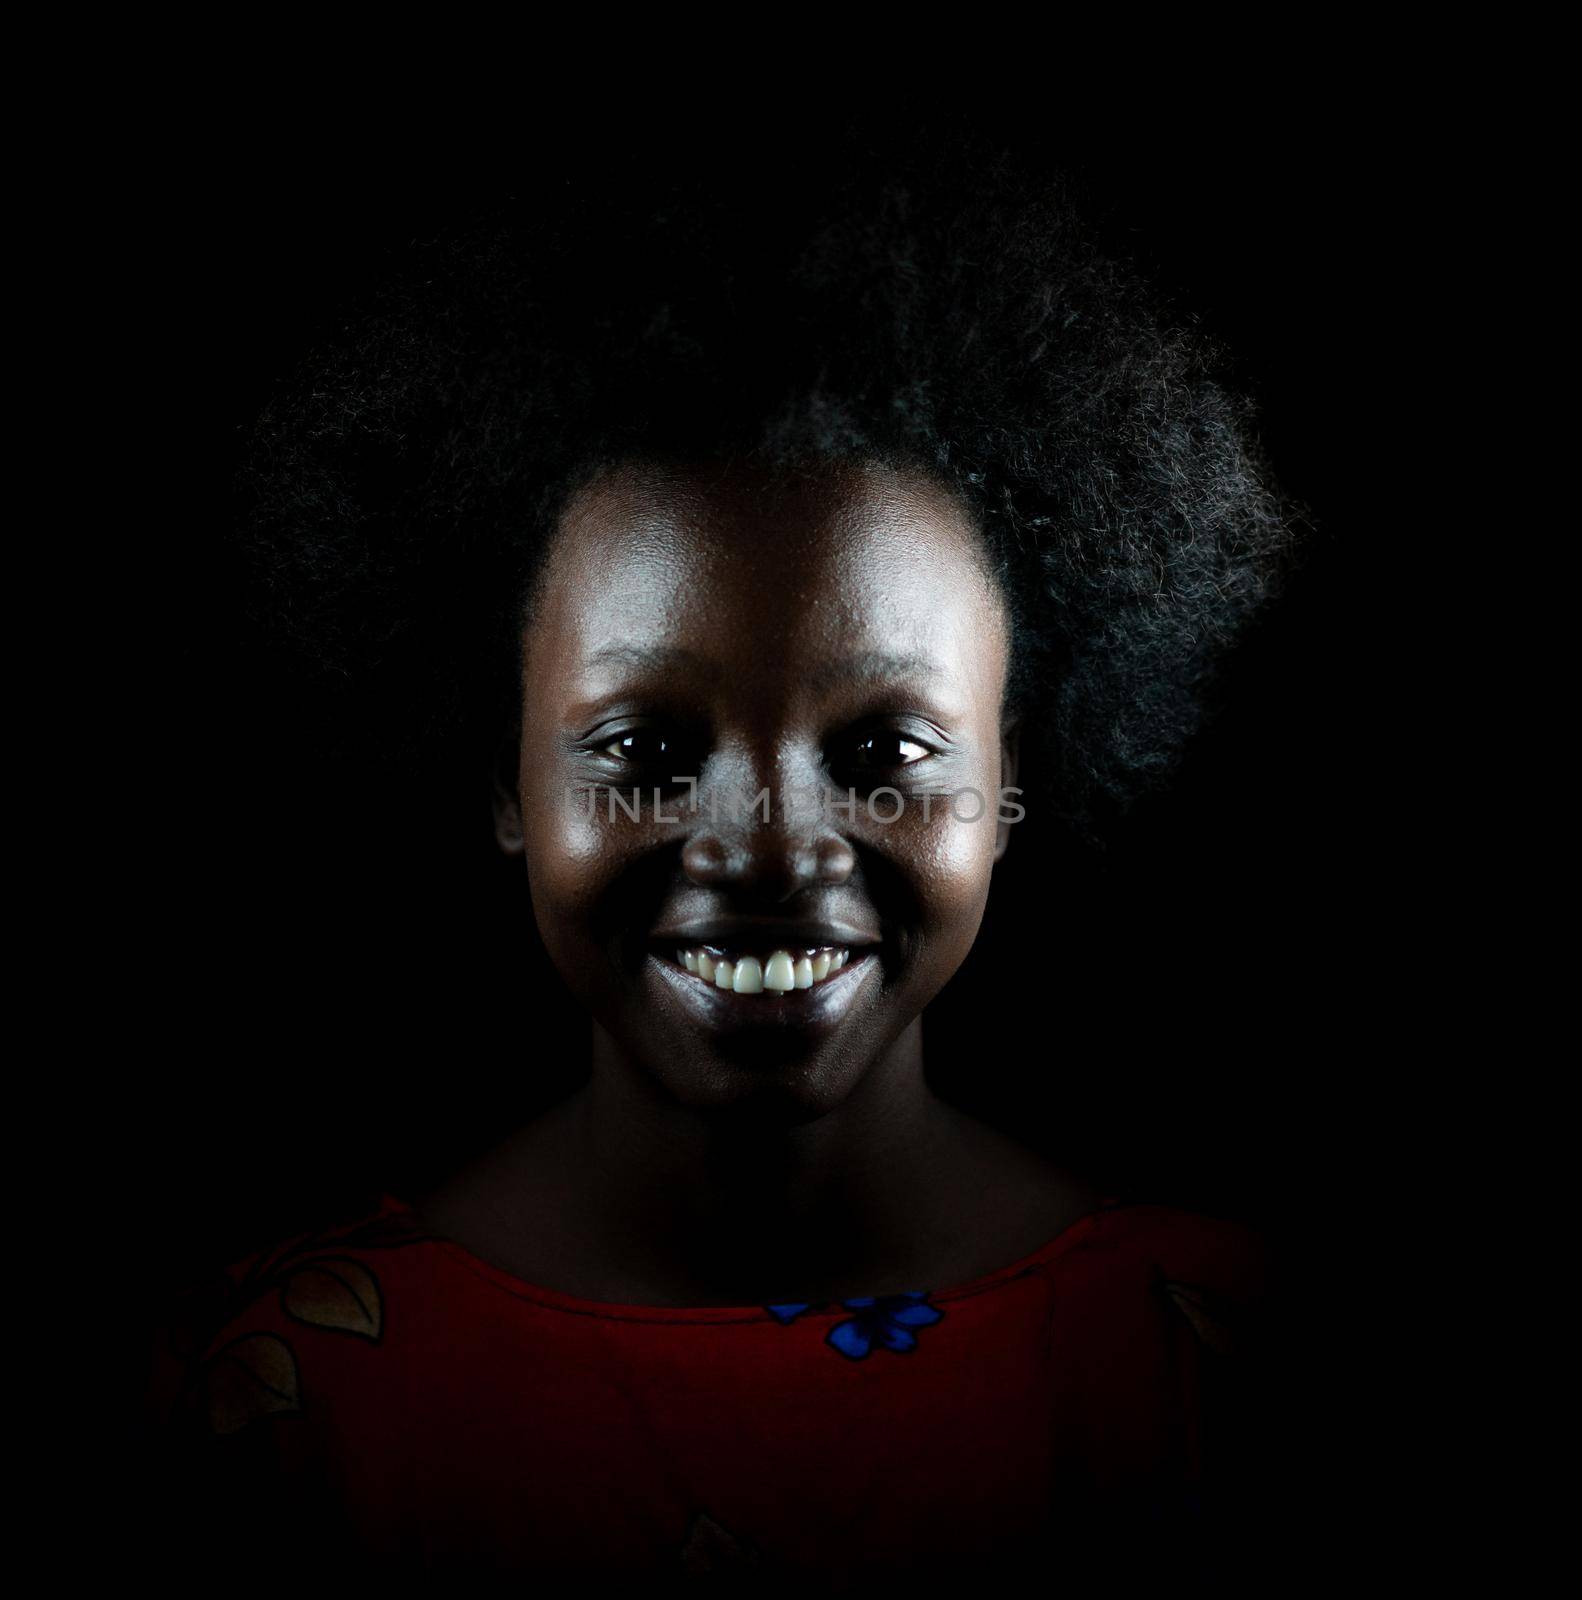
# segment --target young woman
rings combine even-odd
[[[1223,1565],[1267,1502],[1243,1351],[1268,1275],[1256,1238],[1234,1224],[1110,1194],[939,1097],[925,1077],[922,1016],[973,948],[995,876],[1016,863],[1016,821],[1034,804],[1086,831],[1160,783],[1201,721],[1218,666],[1277,583],[1292,537],[1235,401],[1129,274],[1097,254],[1059,195],[1002,165],[965,161],[830,190],[812,207],[752,206],[696,183],[642,201],[573,195],[556,215],[513,216],[439,245],[259,423],[250,539],[305,637],[344,662],[387,643],[398,610],[412,640],[469,636],[500,690],[495,820],[554,968],[589,1017],[589,1070],[578,1089],[439,1187],[380,1204],[239,1264],[164,1339],[157,1393],[172,1462],[190,1474],[171,1544],[234,1551],[240,1514],[250,1559],[343,1561],[354,1566],[667,1583],[732,1571],[756,1586],[980,1576],[1025,1563],[1112,1577]],[[1048,1073],[1054,1044],[1038,996],[1016,993],[978,1022],[984,1074]],[[436,655],[445,688],[426,712],[477,693]]]

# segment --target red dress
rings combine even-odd
[[[387,1197],[368,1215],[267,1252],[235,1268],[163,1342],[156,1394],[163,1417],[170,1554],[186,1548],[214,1579],[229,1559],[383,1570],[621,1579],[653,1589],[732,1571],[755,1589],[982,1575],[1056,1553],[1068,1577],[1090,1561],[1109,1579],[1137,1570],[1219,1569],[1227,1531],[1247,1514],[1242,1496],[1259,1473],[1239,1429],[1237,1344],[1262,1293],[1266,1265],[1256,1237],[1239,1225],[1161,1206],[1108,1204],[1023,1259],[963,1285],[836,1303],[694,1309],[601,1304],[529,1284],[422,1230],[406,1205]]]

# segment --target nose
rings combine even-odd
[[[742,828],[724,831],[708,825],[692,835],[682,849],[682,867],[688,878],[701,887],[729,891],[774,902],[784,901],[810,889],[840,887],[851,877],[857,860],[852,845],[828,828],[794,826],[778,821],[765,822],[759,819]]]

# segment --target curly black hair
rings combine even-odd
[[[1076,215],[1067,190],[1003,155],[929,150],[912,161],[746,199],[735,185],[694,177],[614,193],[570,181],[552,202],[510,203],[415,247],[406,265],[259,418],[245,467],[248,541],[274,621],[344,680],[384,672],[409,730],[510,714],[513,663],[538,561],[570,491],[601,466],[637,456],[735,456],[794,470],[845,457],[930,470],[973,508],[1006,598],[1015,637],[1009,699],[1022,714],[1033,781],[1077,832],[1088,836],[1165,780],[1214,705],[1219,666],[1288,569],[1297,518],[1274,484],[1252,434],[1250,406],[1221,383],[1222,357],[1197,331],[1173,323],[1134,272],[1104,255]]]

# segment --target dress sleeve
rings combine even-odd
[[[1203,1578],[1222,1583],[1264,1581],[1289,1568],[1284,1532],[1291,1525],[1296,1443],[1290,1426],[1288,1340],[1282,1324],[1279,1261],[1264,1239],[1233,1224],[1203,1219],[1190,1226],[1176,1225],[1161,1242],[1152,1273],[1169,1363],[1177,1375],[1183,1433],[1182,1493],[1173,1519],[1181,1547]]]
[[[1276,1265],[1266,1245],[1247,1229],[1165,1208],[1138,1208],[1108,1218],[1056,1288],[1054,1375],[1056,1448],[1064,1457],[1061,1527],[1071,1529],[1099,1575],[1139,1582],[1215,1582],[1269,1575],[1263,1565],[1284,1482],[1280,1343],[1273,1312]]]
[[[293,1244],[242,1262],[173,1298],[152,1328],[142,1404],[138,1480],[129,1490],[137,1536],[151,1572],[199,1579],[223,1593],[228,1582],[300,1581],[304,1573],[355,1572],[344,1520],[316,1466],[316,1440],[304,1414],[296,1335],[284,1296],[313,1288],[301,1275],[285,1276],[274,1268],[298,1246]]]

